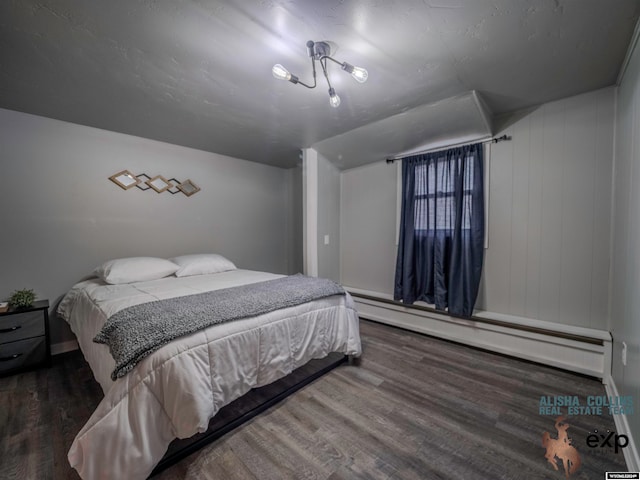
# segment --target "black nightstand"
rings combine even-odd
[[[50,365],[51,358],[50,349],[49,324],[48,314],[49,300],[37,300],[31,307],[16,309],[10,308],[7,312],[0,312],[0,376],[11,374],[41,366]]]

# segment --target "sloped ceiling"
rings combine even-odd
[[[352,140],[388,135],[411,147],[432,142],[431,136],[458,138],[474,113],[460,113],[461,100],[473,94],[485,101],[488,113],[497,115],[614,84],[640,13],[638,0],[458,0],[354,1],[145,0],[5,0],[0,3],[0,107],[144,137],[283,167],[295,166],[300,149],[314,145],[332,155],[351,158]],[[335,65],[329,64],[331,79],[343,102],[338,109],[330,108],[324,78],[318,78],[318,88],[311,90],[272,78],[271,67],[280,62],[304,81],[311,82],[311,69],[305,41],[331,40],[336,58],[369,69],[369,81],[359,85]],[[437,129],[411,127],[416,122],[433,124],[434,115],[441,120]],[[373,161],[373,156],[362,156],[356,163]]]
[[[401,153],[407,154],[426,148],[435,148],[455,142],[474,141],[492,136],[491,115],[476,91],[432,103],[419,106],[412,109],[363,126],[312,145],[319,152],[341,169],[346,169],[389,158]]]

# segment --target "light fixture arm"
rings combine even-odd
[[[332,88],[329,77],[328,76],[326,65],[326,59],[331,57],[325,56],[319,60],[319,62],[322,68],[323,73],[329,87],[330,88]]]
[[[296,81],[289,80],[293,83],[297,83],[307,88],[312,89],[316,87],[317,86],[316,75],[315,59],[312,57],[311,61],[312,65],[313,77],[313,85],[309,85],[301,81],[300,81],[298,77],[294,75],[292,75],[292,80],[294,77]]]
[[[328,55],[326,55],[321,58],[323,59],[328,59],[341,66],[342,67],[346,64],[342,62],[340,62],[332,57]]]

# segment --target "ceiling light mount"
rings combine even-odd
[[[306,43],[309,56],[312,56],[315,60],[320,61],[324,57],[329,57],[331,54],[331,49],[329,43],[324,41],[314,42],[310,40]]]
[[[275,78],[289,81],[294,84],[299,84],[307,88],[312,89],[317,86],[316,77],[316,62],[319,62],[326,80],[329,87],[329,100],[331,106],[336,107],[340,106],[340,98],[335,91],[330,82],[327,70],[327,59],[341,66],[342,70],[350,74],[356,80],[360,83],[364,83],[368,77],[368,73],[366,69],[360,67],[356,67],[346,62],[341,62],[331,57],[331,47],[329,43],[325,41],[316,42],[309,40],[306,44],[308,55],[311,59],[312,64],[313,84],[310,85],[300,81],[299,77],[290,73],[286,68],[279,64],[274,65],[272,69],[272,73]]]

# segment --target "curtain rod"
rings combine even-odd
[[[477,142],[464,142],[443,147],[438,147],[421,151],[411,153],[407,154],[402,157],[397,156],[386,159],[386,163],[389,164],[393,163],[395,160],[399,160],[405,157],[446,150],[453,148],[467,145],[471,145],[477,143],[497,143],[503,141],[508,141],[512,139],[505,134],[500,137],[488,139],[483,141]]]

